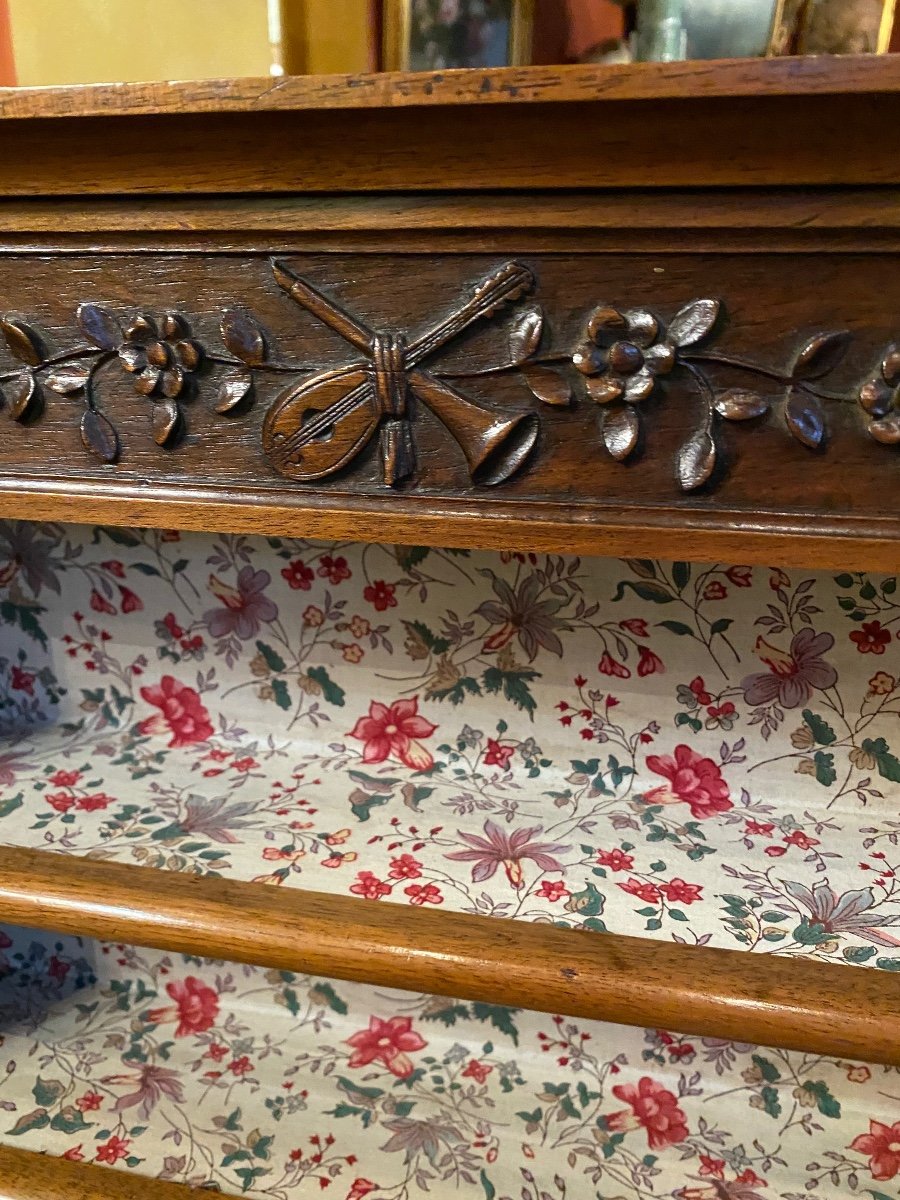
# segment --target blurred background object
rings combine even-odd
[[[534,0],[383,0],[384,38],[383,66],[388,70],[436,70],[460,68],[483,68],[528,64],[531,60]]]
[[[775,55],[885,53],[889,48],[897,0],[784,0],[770,51]]]
[[[684,59],[706,59],[762,56],[766,53],[774,35],[780,0],[637,0],[636,58],[646,61],[670,61]]]

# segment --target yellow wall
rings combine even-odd
[[[370,69],[370,22],[371,0],[282,0],[284,60],[288,72],[317,74],[363,72]]]
[[[9,0],[17,78],[19,85],[47,85],[75,83],[166,80],[269,75],[271,59],[268,35],[267,0]],[[345,0],[324,0],[339,6]]]

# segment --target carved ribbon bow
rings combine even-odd
[[[308,480],[331,475],[357,454],[380,426],[384,481],[392,486],[414,474],[415,456],[408,405],[410,391],[442,421],[463,449],[474,481],[491,484],[504,481],[526,460],[538,436],[537,418],[529,412],[502,416],[473,403],[451,386],[419,365],[476,321],[491,317],[502,305],[516,300],[534,287],[534,276],[525,266],[510,261],[484,280],[456,311],[410,343],[403,334],[373,332],[280,262],[273,264],[275,279],[290,297],[366,356],[365,365],[320,376],[288,394],[273,407],[264,431],[265,448],[276,467],[289,478]],[[348,383],[345,393],[334,386],[337,375]]]

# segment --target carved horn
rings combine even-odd
[[[491,486],[502,483],[524,465],[535,446],[539,431],[539,420],[533,412],[503,415],[484,408],[467,399],[454,389],[424,371],[411,372],[410,382],[415,393],[441,421],[460,445],[468,463],[470,475],[475,484]]]

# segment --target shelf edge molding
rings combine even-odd
[[[39,1153],[0,1146],[0,1200],[186,1200],[196,1193],[185,1185],[169,1183],[90,1164],[77,1163]]]
[[[70,857],[43,850],[0,848],[0,910],[6,923],[309,974],[635,1026],[642,1026],[900,1066],[900,1042],[895,1034],[900,1007],[900,974],[783,956],[684,945],[513,920],[425,910],[322,893],[173,873],[96,859]]]

